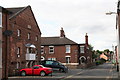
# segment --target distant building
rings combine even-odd
[[[85,43],[81,44],[79,44],[79,53],[78,57],[79,55],[78,60],[80,65],[78,65],[82,68],[84,68],[92,66],[92,49],[91,51],[90,46],[88,42],[88,36],[86,32],[85,39]]]
[[[2,71],[3,77],[4,79],[6,76],[16,74],[16,73],[19,69],[27,67],[31,67],[32,65],[37,64],[40,60],[40,56],[41,34],[40,30],[33,13],[31,7],[29,6],[26,7],[9,8],[5,8],[1,7],[0,10],[0,42],[0,44],[2,40]],[[2,39],[1,38],[1,32],[2,34]],[[1,49],[0,51],[1,53]],[[0,67],[1,69],[1,65]],[[8,75],[5,75],[6,74]]]
[[[103,52],[100,56],[100,59],[108,60],[108,58]]]
[[[71,68],[77,68],[78,66],[79,65],[83,63],[87,64],[88,63],[91,61],[91,56],[89,56],[88,47],[87,49],[88,45],[88,37],[86,34],[86,38],[87,42],[86,40],[87,43],[83,44],[79,44],[67,38],[63,29],[62,27],[60,31],[60,36],[56,37],[42,37],[41,40],[41,60],[55,60],[59,61],[68,66]]]

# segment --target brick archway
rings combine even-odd
[[[85,56],[81,56],[79,59],[81,64],[85,63],[86,61],[86,57]]]

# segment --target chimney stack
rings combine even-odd
[[[85,39],[85,44],[88,45],[88,36],[86,32]]]
[[[60,37],[63,37],[61,38],[65,37],[65,34],[63,28],[61,27],[60,33]]]

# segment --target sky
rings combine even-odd
[[[66,37],[67,37],[75,42],[79,43],[85,43],[85,34],[88,33],[89,43],[90,44],[94,47],[94,50],[101,50],[108,49],[113,50],[111,45],[116,46],[117,44],[117,35],[116,33],[117,31],[115,27],[116,23],[116,14],[108,15],[104,14],[109,11],[116,12],[117,2],[119,0],[0,0],[0,6],[5,7],[3,8],[14,7],[24,7],[30,5],[31,7],[40,29],[42,33],[42,35],[40,36],[45,37],[60,36],[60,30],[62,26],[64,30]]]

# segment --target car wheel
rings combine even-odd
[[[24,71],[22,71],[21,74],[21,76],[26,76],[26,72]]]
[[[60,72],[64,72],[64,70],[63,69],[59,69]]]
[[[40,74],[40,76],[45,76],[47,74],[43,71],[41,71]]]
[[[67,70],[66,68],[65,73],[68,73],[68,69]]]

